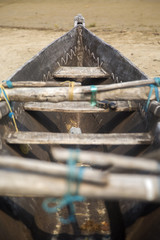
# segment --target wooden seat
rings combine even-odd
[[[28,102],[24,104],[24,109],[28,111],[34,111],[53,112],[70,112],[77,113],[75,112],[86,113],[93,113],[106,112],[113,111],[109,108],[105,109],[94,106],[94,107],[88,102],[61,102],[57,103],[45,102]],[[116,104],[117,107],[116,108],[114,111],[117,112],[134,111],[138,110],[138,103],[134,102],[126,101],[117,101]]]
[[[110,75],[109,74],[105,72],[102,68],[98,67],[67,67],[61,66],[54,72],[53,77],[56,78],[70,78],[74,79],[81,78],[79,79],[92,78],[106,78]]]
[[[13,132],[8,135],[5,139],[7,143],[12,144],[67,144],[74,145],[78,144],[85,145],[142,145],[147,145],[152,143],[153,142],[153,138],[150,133],[122,133],[96,134],[88,134],[84,133],[80,134],[56,133],[40,132]]]

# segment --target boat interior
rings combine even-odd
[[[19,131],[15,135],[15,128],[12,119],[8,118],[7,114],[0,121],[1,145],[0,151],[2,155],[22,156],[20,157],[56,162],[51,153],[51,147],[70,148],[103,152],[129,156],[145,156],[154,150],[158,148],[158,142],[152,138],[148,138],[148,134],[154,136],[157,126],[157,119],[151,114],[144,112],[144,101],[108,101],[105,99],[96,103],[99,104],[93,109],[89,101],[87,110],[84,103],[68,101],[55,103],[43,102],[11,102],[17,125]],[[63,225],[58,220],[60,215],[66,216],[68,212],[67,207],[58,213],[54,214],[47,214],[41,207],[44,198],[2,196],[0,199],[0,238],[5,240],[16,239],[40,240],[67,239],[125,239],[125,235],[130,226],[141,216],[144,215],[145,210],[157,208],[157,204],[151,205],[134,200],[95,200],[90,199],[82,203],[75,203],[77,215],[76,216],[77,221],[73,224]],[[35,56],[13,75],[9,80],[12,82],[24,81],[51,82],[55,81],[62,83],[66,81],[77,83],[83,86],[101,85],[146,79],[148,77],[113,47],[107,44],[86,29],[82,22],[78,24],[69,32],[52,43]],[[116,134],[116,140],[111,138],[108,139],[108,134]],[[54,142],[50,141],[48,134],[55,136]],[[110,172],[120,172],[120,169],[112,168]],[[125,138],[128,143],[122,138],[122,134],[126,134]],[[94,143],[94,140],[100,138],[100,142]],[[80,142],[79,136],[83,136]]]

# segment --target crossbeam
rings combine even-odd
[[[78,112],[83,113],[96,113],[113,111],[109,108],[105,109],[96,107],[97,106],[90,106],[92,105],[88,102],[70,102],[66,101],[66,102],[53,103],[47,102],[29,102],[24,104],[24,109],[28,111],[34,111],[53,112],[74,112],[74,113]],[[129,101],[117,101],[116,104],[117,107],[116,108],[114,111],[117,112],[134,111],[138,110],[138,103]]]
[[[88,78],[105,78],[109,76],[102,68],[98,67],[71,67],[61,66],[54,72],[53,76],[56,78],[83,78],[81,79]]]
[[[147,145],[152,143],[153,142],[153,138],[150,133],[122,133],[96,134],[85,134],[87,133],[79,134],[58,133],[38,132],[11,132],[5,139],[7,143],[12,144],[65,144],[74,145],[78,144],[83,145],[142,145]]]

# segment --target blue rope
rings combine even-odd
[[[71,151],[71,154],[68,163],[69,171],[68,173],[67,192],[63,197],[62,199],[52,198],[48,198],[43,201],[42,206],[45,211],[49,213],[55,213],[66,206],[69,206],[70,214],[68,218],[67,219],[61,218],[60,219],[61,223],[64,224],[68,224],[75,221],[75,213],[74,202],[80,202],[84,201],[84,197],[83,197],[78,194],[79,190],[79,186],[82,179],[84,168],[82,167],[79,168],[75,166],[78,159],[78,151],[75,152]],[[72,189],[71,190],[73,184],[76,184],[76,188],[73,192]],[[53,207],[48,206],[53,203],[57,203],[57,205]]]
[[[14,116],[14,112],[10,112],[8,115],[12,120],[12,116]]]
[[[96,97],[97,87],[93,85],[91,87],[91,106],[95,106],[96,104]]]
[[[155,83],[156,84],[152,84],[148,85],[150,86],[150,91],[148,97],[147,104],[146,102],[145,112],[149,111],[148,110],[149,105],[150,103],[150,99],[154,88],[155,92],[156,99],[159,103],[159,94],[158,87],[156,86],[160,86],[160,77],[156,77],[155,79],[154,77]]]
[[[13,88],[13,85],[11,81],[9,80],[3,80],[2,83],[5,82],[7,84],[8,88]]]
[[[6,100],[10,108],[11,109],[12,109],[7,95],[6,96],[6,92],[1,88],[0,89],[0,96],[1,94],[2,90],[5,97],[5,101]],[[14,114],[11,110],[8,115],[11,119],[13,118]]]

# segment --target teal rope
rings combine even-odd
[[[150,99],[154,88],[155,92],[156,99],[159,103],[159,94],[158,87],[156,86],[160,86],[160,77],[156,77],[155,79],[154,77],[155,83],[156,84],[152,84],[148,85],[150,86],[150,91],[148,97],[147,104],[146,102],[145,112],[149,111],[148,110],[149,105],[150,103]]]
[[[5,82],[7,84],[8,88],[13,88],[13,85],[11,81],[9,80],[3,80],[2,83]]]
[[[96,104],[96,99],[97,87],[93,85],[91,87],[91,106],[95,106]]]
[[[7,115],[12,119],[14,115],[14,112],[10,110],[12,110],[7,94],[6,96],[6,92],[4,91],[5,90],[0,87],[0,97],[3,90],[3,93],[7,102],[7,103],[9,107],[10,113]]]
[[[67,187],[67,192],[63,197],[62,199],[52,198],[48,198],[43,201],[42,206],[42,207],[46,212],[51,213],[55,213],[66,206],[69,206],[70,214],[68,218],[67,219],[61,218],[60,219],[61,223],[66,224],[68,224],[75,221],[75,213],[74,202],[80,202],[84,201],[84,197],[80,196],[79,197],[78,191],[79,193],[79,186],[82,179],[84,169],[83,167],[77,168],[76,165],[78,158],[78,151],[75,152],[71,151],[70,157],[68,161],[68,165],[69,169],[67,180],[68,178]],[[75,184],[76,184],[76,189],[72,191],[72,185]],[[53,203],[57,203],[57,205],[53,207],[48,206]]]

